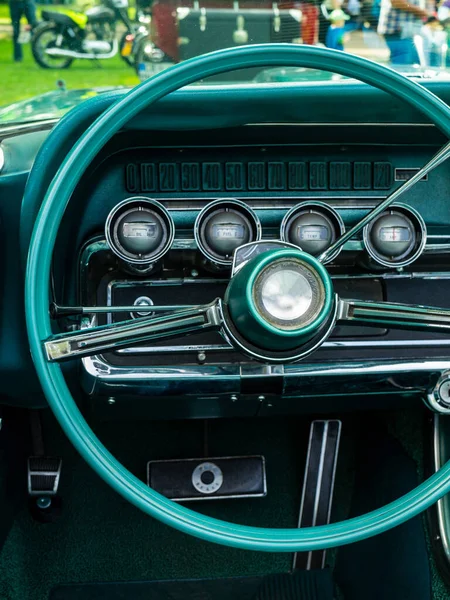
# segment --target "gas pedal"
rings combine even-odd
[[[303,486],[299,517],[298,527],[311,527],[328,524],[330,520],[335,476],[339,447],[342,423],[338,420],[315,420],[311,424],[308,449]],[[308,552],[294,553],[293,570],[323,569],[325,565],[326,551],[322,550]]]
[[[191,459],[151,461],[147,463],[147,483],[151,488],[174,501],[191,501],[265,497],[267,493],[265,465],[264,457],[259,456],[222,457]]]

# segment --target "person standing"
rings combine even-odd
[[[326,46],[329,48],[342,51],[344,50],[344,43],[348,34],[346,34],[346,22],[351,18],[341,9],[334,9],[329,16],[330,25],[327,32],[326,39]]]
[[[9,7],[13,30],[13,54],[15,62],[21,62],[23,58],[22,44],[19,42],[20,30],[20,23],[22,16],[25,16],[32,30],[37,24],[36,9],[34,0],[9,0]]]
[[[435,8],[435,4],[434,0],[382,0],[381,4],[379,21],[378,26],[378,33],[383,35],[390,52],[390,60],[392,64],[412,65],[419,62],[419,57],[414,44],[414,35],[420,35],[424,20],[433,14]]]
[[[316,0],[302,0],[299,6],[302,14],[301,25],[301,35],[303,44],[314,45],[317,43],[318,35],[319,13],[319,9],[316,3]]]
[[[343,4],[344,0],[323,0],[320,5],[319,20],[319,31],[318,40],[320,44],[326,45],[326,37],[330,22],[329,18],[332,11],[337,9],[341,9]]]

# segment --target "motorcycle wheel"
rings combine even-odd
[[[54,57],[46,53],[45,50],[56,46],[57,37],[60,35],[65,35],[60,33],[60,29],[52,23],[49,23],[38,28],[34,33],[31,42],[32,53],[37,64],[43,68],[50,69],[65,69],[71,66],[74,59],[70,57]],[[60,47],[64,49],[69,49],[67,42],[64,38],[63,43]]]

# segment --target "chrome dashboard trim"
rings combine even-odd
[[[0,174],[3,169],[5,163],[5,159],[4,152],[0,144]]]
[[[84,367],[82,377],[83,389],[87,394],[105,396],[118,395],[132,396],[134,394],[155,398],[182,394],[187,400],[191,397],[204,397],[213,399],[219,397],[230,398],[231,394],[241,394],[241,382],[245,377],[247,363],[199,365],[122,367],[109,364],[102,356],[92,356],[81,359]],[[450,370],[450,361],[436,360],[403,360],[386,362],[370,360],[358,362],[342,362],[331,365],[323,363],[315,364],[301,363],[286,365],[250,364],[252,376],[269,377],[275,375],[283,377],[283,395],[289,397],[322,396],[324,391],[315,394],[311,390],[311,381],[315,378],[330,378],[336,388],[336,381],[341,382],[343,386],[350,386],[352,392],[346,391],[346,396],[350,393],[364,394],[366,392],[356,391],[354,378],[364,376],[375,377],[378,384],[383,380],[394,393],[409,393],[426,394],[444,372]],[[419,377],[418,384],[410,380],[412,374],[427,375],[426,382]],[[394,377],[408,374],[407,383],[395,382]],[[302,383],[308,386],[308,394],[298,389]]]
[[[272,375],[272,369],[276,368],[279,374],[290,376],[340,376],[370,374],[391,374],[417,372],[445,372],[450,370],[450,360],[418,360],[380,361],[371,360],[358,362],[352,361],[337,363],[331,365],[323,363],[316,364],[298,363],[288,365],[262,364],[247,363],[254,368],[255,373],[259,368],[260,374]],[[112,365],[105,360],[102,355],[81,358],[88,372],[92,372],[91,366],[95,364],[94,372],[99,373],[100,377],[108,376],[108,378],[122,378],[124,375],[131,380],[150,375],[156,379],[179,377],[190,379],[200,377],[213,377],[217,375],[222,375],[226,377],[240,375],[246,363],[199,365],[167,366],[142,366],[130,368]]]
[[[345,348],[370,348],[374,349],[389,348],[398,348],[421,347],[425,348],[432,347],[450,347],[450,339],[447,340],[436,339],[432,340],[403,340],[379,341],[347,341],[343,340],[329,341],[325,341],[320,348],[328,349]],[[141,347],[117,350],[118,354],[138,355],[143,354],[162,354],[171,353],[216,351],[225,352],[230,352],[234,350],[230,344],[226,345],[222,344],[212,345],[198,345],[193,344],[187,345],[152,347]]]
[[[37,132],[51,129],[60,121],[59,117],[35,121],[31,121],[26,123],[19,123],[5,124],[0,127],[0,139],[6,139],[9,137],[13,137],[25,133]]]

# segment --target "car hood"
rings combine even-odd
[[[108,87],[90,88],[71,90],[58,89],[16,102],[0,108],[0,123],[6,123],[38,121],[48,119],[56,119],[61,117],[68,111],[76,106],[85,100],[100,94],[123,88],[119,86],[106,86]]]
[[[254,79],[255,83],[275,83],[283,82],[285,83],[306,82],[310,83],[348,80],[349,78],[339,74],[313,69],[301,67],[277,67],[275,68],[265,69],[258,73]],[[418,65],[406,66],[385,65],[408,77],[422,79],[431,79],[450,80],[450,69],[439,69],[425,68]]]

